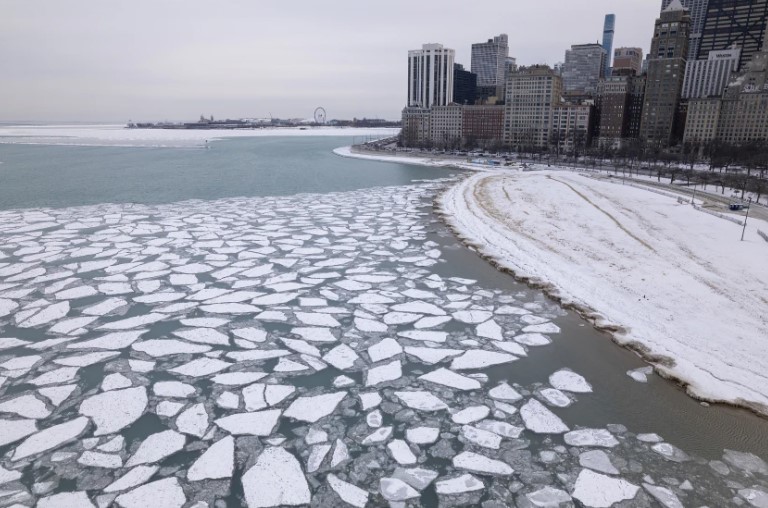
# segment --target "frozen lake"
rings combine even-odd
[[[335,139],[303,139],[229,140],[207,151],[103,148],[0,146],[3,205],[0,224],[0,506],[239,506],[303,505],[324,506],[567,506],[575,499],[586,506],[725,506],[741,502],[761,507],[768,495],[768,425],[745,411],[701,406],[672,384],[642,371],[643,363],[546,298],[499,273],[459,244],[430,211],[433,198],[447,182],[409,182],[448,175],[443,171],[328,157]],[[14,174],[21,163],[50,185],[41,190]],[[111,183],[98,172],[107,159],[115,169]],[[229,181],[252,171],[262,175],[239,183]],[[62,171],[68,176],[58,197],[55,181]],[[87,170],[69,164],[67,156],[86,162]]]

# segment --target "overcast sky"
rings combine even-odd
[[[470,68],[470,45],[501,33],[509,34],[511,55],[522,65],[563,61],[565,49],[572,44],[600,41],[604,14],[611,12],[618,16],[614,46],[639,46],[647,52],[660,0],[492,0],[481,2],[462,0],[388,0],[383,2],[333,0],[1,0],[0,15],[0,121],[125,121],[194,120],[201,114],[223,117],[311,117],[315,106],[324,105],[330,118],[375,117],[398,118],[406,97],[407,51],[428,42],[438,42],[457,51],[457,62]]]

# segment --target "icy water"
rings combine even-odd
[[[51,147],[0,147],[3,180],[20,159],[44,181],[61,172],[82,182],[57,196],[54,182],[44,190],[4,188],[0,219],[0,506],[320,506],[732,506],[765,506],[768,481],[766,422],[743,411],[699,405],[671,383],[641,372],[642,362],[543,296],[500,274],[458,243],[430,212],[431,201],[445,181],[409,182],[446,176],[445,172],[378,163],[360,163],[327,155],[342,140],[310,139],[225,141],[208,151]],[[261,154],[251,183],[219,183],[220,176],[249,173],[244,153]],[[98,159],[121,169],[93,195],[89,182],[100,179]],[[173,189],[142,180],[167,178],[178,179]],[[336,189],[321,177],[325,167],[338,182]],[[216,151],[217,167],[206,170],[205,158]],[[282,182],[276,173],[293,172],[295,182]],[[299,177],[309,166],[318,179]],[[140,177],[130,173],[141,160]]]

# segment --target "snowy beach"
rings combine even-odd
[[[768,244],[757,235],[757,227],[768,232],[768,223],[751,220],[744,242],[740,242],[741,226],[701,212],[672,198],[633,187],[566,172],[540,171],[527,173],[474,174],[446,192],[439,201],[448,223],[483,255],[519,276],[546,288],[552,296],[583,311],[601,328],[617,328],[615,340],[636,350],[652,362],[660,373],[682,381],[691,394],[703,400],[729,402],[768,415],[768,268],[765,264]]]

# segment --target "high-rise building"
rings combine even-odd
[[[606,63],[606,52],[600,44],[593,43],[591,44],[573,45],[570,50],[566,51],[562,74],[564,91],[575,94],[594,95],[597,89],[597,85],[601,77],[603,77]]]
[[[442,148],[450,148],[457,149],[461,147],[462,131],[462,119],[463,107],[455,102],[444,106],[433,106],[430,115],[430,139],[435,146]]]
[[[599,121],[598,131],[599,143],[603,146],[609,146],[615,148],[621,148],[627,141],[638,137],[641,123],[645,88],[645,77],[631,74],[621,75],[615,73],[610,77],[601,81],[598,87],[597,106]]]
[[[689,41],[689,47],[687,59],[689,61],[699,58],[699,47],[710,0],[680,0],[683,7],[687,9],[691,18]],[[667,9],[673,0],[662,0],[661,12]],[[725,49],[727,45],[718,49]]]
[[[464,105],[470,105],[475,103],[477,94],[477,75],[464,69],[463,65],[459,64],[454,64],[454,85],[453,102]]]
[[[606,77],[610,76],[611,70],[611,56],[613,53],[613,43],[615,28],[615,14],[608,14],[605,16],[602,42],[602,46],[606,53],[606,60],[604,72],[604,76]]]
[[[766,23],[768,19],[768,0],[709,0],[707,7],[706,16],[701,35],[701,40],[697,56],[698,60],[707,58],[710,52],[727,49],[737,45],[742,49],[739,68],[740,70],[746,63],[750,62],[753,56],[760,51],[764,42],[766,33]]]
[[[549,66],[538,66],[523,67],[508,77],[505,105],[504,128],[504,144],[517,149],[532,147],[547,148],[550,141],[552,109],[555,105],[560,105],[562,97],[562,80]]]
[[[640,136],[643,140],[662,146],[668,146],[677,142],[678,138],[682,138],[681,111],[680,107],[690,28],[690,16],[679,0],[673,0],[656,21],[654,34],[648,59],[648,70]]]
[[[492,96],[501,97],[504,90],[506,63],[509,53],[508,38],[507,34],[501,34],[485,42],[472,44],[471,51],[471,71],[477,75],[477,84],[480,96],[487,98]]]
[[[464,145],[472,149],[478,147],[489,149],[495,148],[501,145],[503,141],[504,113],[505,107],[500,105],[475,105],[473,106],[465,106],[463,109],[462,121],[463,139]]]
[[[643,56],[643,52],[641,48],[635,48],[624,47],[620,48],[617,48],[614,52],[613,64],[612,71],[621,75],[640,75],[642,72]]]
[[[741,49],[736,47],[731,49],[715,51],[710,51],[708,59],[688,61],[686,67],[682,98],[686,99],[721,96],[733,73],[737,71],[740,59]]]
[[[408,107],[430,108],[434,105],[446,105],[453,101],[454,84],[453,77],[455,50],[445,48],[440,44],[424,44],[421,49],[408,51]]]
[[[568,152],[580,152],[591,144],[593,114],[594,106],[586,104],[561,104],[552,107],[552,116],[550,144],[555,146],[559,153],[563,151]]]
[[[401,141],[404,147],[417,147],[424,146],[430,139],[430,109],[418,107],[407,107],[403,109],[402,116]]]

